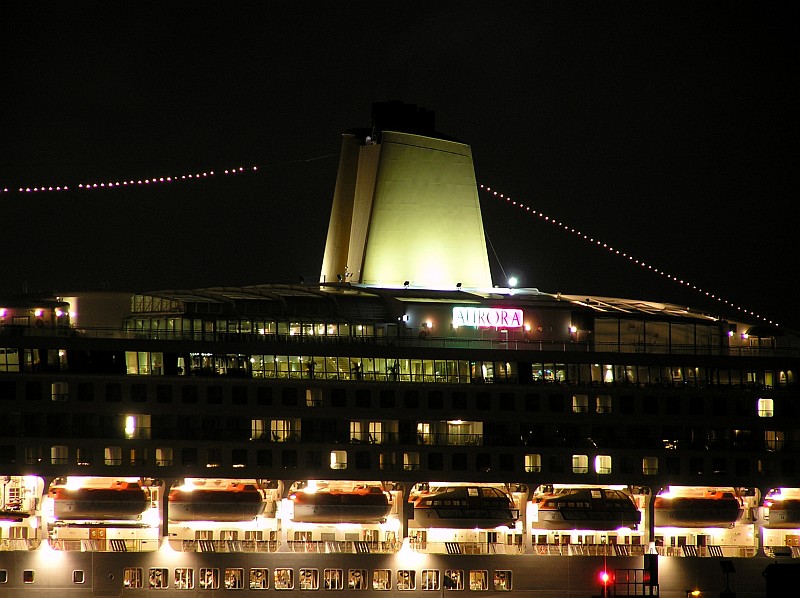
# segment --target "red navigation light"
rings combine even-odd
[[[603,570],[600,574],[599,576],[601,581],[604,586],[607,585],[610,580],[610,576],[607,571]]]

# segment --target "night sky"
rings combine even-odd
[[[796,201],[798,120],[791,87],[797,78],[797,44],[788,2],[299,2],[183,3],[57,3],[55,7],[0,8],[1,91],[0,135],[0,198],[0,293],[117,289],[142,291],[314,280],[319,274],[343,130],[370,125],[372,101],[401,100],[435,110],[437,129],[472,145],[477,180],[588,234],[783,325],[800,328]],[[504,272],[542,291],[643,298],[706,306],[705,298],[481,194],[496,284]],[[79,191],[76,184],[171,176],[255,165],[259,171],[170,184]],[[70,192],[18,193],[17,188],[67,184]]]

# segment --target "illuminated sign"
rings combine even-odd
[[[463,326],[476,327],[517,328],[523,327],[523,311],[519,309],[486,308],[464,307],[453,307],[453,327],[459,327]]]

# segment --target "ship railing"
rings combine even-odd
[[[69,551],[92,552],[138,552],[155,551],[158,547],[158,542],[154,540],[122,539],[65,539],[55,538],[48,540],[50,546],[53,550],[69,552]]]
[[[454,554],[477,555],[519,555],[524,553],[524,547],[519,544],[509,544],[497,542],[462,542],[450,541],[440,542],[424,541],[411,542],[411,548],[417,552],[429,554]]]
[[[388,541],[308,541],[297,540],[288,542],[288,547],[291,552],[327,554],[338,553],[343,553],[366,554],[370,553],[389,554],[397,552],[401,546],[398,542]]]
[[[392,346],[479,349],[509,349],[517,351],[597,352],[696,355],[763,356],[800,356],[800,347],[794,345],[773,347],[765,346],[723,346],[707,344],[672,344],[605,342],[566,340],[494,339],[467,339],[447,337],[430,337],[420,338],[416,336],[398,337],[318,336],[249,333],[174,331],[155,330],[151,331],[94,327],[70,328],[61,327],[3,326],[0,330],[0,334],[7,336],[52,337],[76,337],[110,339],[135,339],[218,342],[289,342],[293,344],[363,344]]]
[[[765,553],[772,558],[800,558],[800,546],[791,546],[781,545],[779,546],[765,546]]]
[[[10,538],[2,538],[0,541],[0,551],[28,551],[37,549],[41,543],[41,539]]]
[[[551,556],[643,556],[645,547],[643,545],[627,544],[589,544],[585,543],[577,544],[535,544],[533,547],[533,552],[538,555]]]
[[[274,540],[190,540],[170,539],[169,542],[171,548],[176,551],[183,552],[198,552],[209,553],[213,552],[228,553],[266,553],[277,552],[280,544]]]
[[[686,545],[679,546],[657,546],[656,551],[660,556],[677,557],[686,557],[690,558],[701,557],[719,558],[752,557],[756,555],[756,546],[728,545],[708,545],[704,546]]]

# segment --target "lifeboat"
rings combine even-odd
[[[292,520],[296,522],[321,523],[372,523],[385,521],[391,509],[388,495],[378,485],[362,484],[341,486],[337,485],[320,485],[310,482],[306,487],[289,493],[289,498],[293,505],[293,513]]]
[[[411,493],[409,500],[413,505],[413,521],[409,521],[409,525],[416,527],[437,527],[471,529],[476,528],[489,529],[501,526],[513,526],[517,521],[519,513],[511,499],[505,492],[496,487],[475,485],[473,486],[451,486],[431,487]]]
[[[150,500],[147,492],[138,482],[122,481],[112,481],[107,484],[92,482],[80,487],[72,488],[69,484],[52,486],[48,493],[48,497],[53,500],[53,510],[55,518],[61,520],[136,520],[150,507]]]
[[[264,497],[255,482],[250,482],[223,480],[187,480],[184,485],[171,489],[168,498],[168,518],[172,521],[208,520],[215,521],[245,521],[261,515],[265,509]]]
[[[800,489],[786,489],[775,489],[769,492],[765,498],[763,504],[765,516],[764,527],[771,528],[800,528]]]
[[[658,493],[654,500],[655,526],[692,527],[720,526],[731,527],[740,519],[744,511],[743,502],[733,489],[697,488],[684,488]]]
[[[611,530],[624,527],[635,528],[641,521],[641,513],[629,493],[618,489],[601,488],[561,487],[556,489],[549,488],[544,493],[534,495],[532,502],[538,513],[539,524],[545,528],[556,530],[587,529],[598,530]]]

